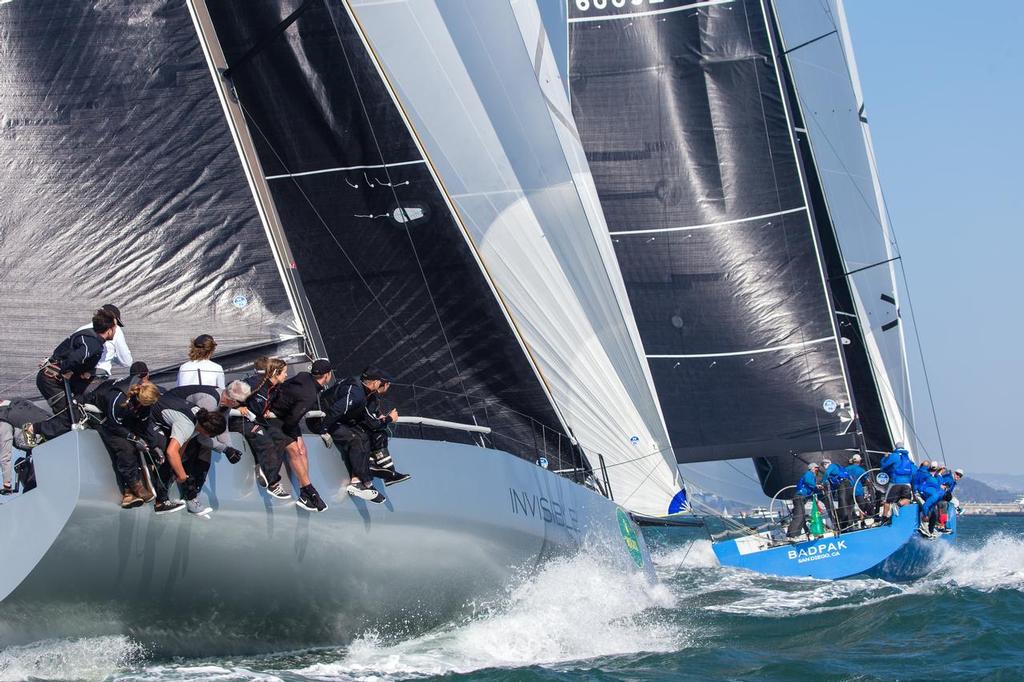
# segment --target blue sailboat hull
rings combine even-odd
[[[714,543],[713,549],[721,565],[746,569],[766,574],[788,577],[807,577],[819,579],[837,579],[862,574],[866,574],[891,580],[906,580],[915,578],[927,572],[941,546],[956,538],[956,514],[950,514],[948,526],[954,532],[940,537],[944,542],[926,539],[917,533],[919,513],[917,505],[907,505],[899,516],[893,518],[893,524],[795,544],[766,548],[755,538],[741,538]]]

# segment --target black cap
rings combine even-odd
[[[327,359],[317,359],[311,364],[310,373],[315,376],[322,376],[332,371],[332,367],[330,363]]]
[[[132,363],[130,367],[129,374],[135,376],[148,375],[149,371],[148,367],[146,363],[141,361],[137,361]]]
[[[118,326],[123,327],[125,326],[121,319],[121,314],[118,307],[112,304],[105,304],[100,308],[113,316],[115,321]]]
[[[365,368],[361,375],[361,380],[366,381],[378,380],[384,383],[391,383],[391,376],[386,372],[378,368]]]

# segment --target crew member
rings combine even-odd
[[[923,460],[919,465],[912,476],[911,483],[913,491],[918,498],[918,502],[923,502],[923,494],[921,490],[922,485],[929,476],[929,470],[932,464],[927,460]]]
[[[787,538],[791,541],[795,541],[802,533],[809,536],[805,507],[808,499],[812,504],[816,504],[815,497],[819,488],[817,477],[819,470],[819,464],[812,462],[807,465],[807,470],[798,481],[793,499],[793,514],[787,532]]]
[[[223,432],[226,427],[225,418],[218,412],[212,412],[202,408],[195,408],[182,398],[163,394],[153,406],[148,428],[135,434],[143,438],[152,450],[163,453],[163,459],[158,468],[157,500],[153,510],[158,514],[172,513],[186,507],[192,514],[207,514],[212,510],[200,502],[198,496],[208,473],[212,448],[211,438]],[[166,484],[172,476],[178,484],[183,500],[170,501]]]
[[[913,493],[911,483],[915,469],[914,464],[902,442],[897,442],[895,450],[882,459],[880,466],[881,470],[889,476],[890,484],[883,505],[883,518],[890,518],[890,504],[895,501],[899,507],[903,507],[913,499]]]
[[[937,476],[938,468],[937,464],[933,463],[929,467],[927,475],[920,479],[918,491],[924,500],[921,506],[921,524],[919,528],[921,534],[931,538],[935,536],[935,529],[938,522],[938,514],[937,505],[943,496],[944,492]]]
[[[114,317],[115,325],[114,337],[104,343],[102,355],[95,368],[93,387],[96,381],[101,381],[111,376],[112,368],[115,363],[122,367],[129,368],[133,363],[133,357],[123,331],[124,326],[119,308],[112,304],[105,304],[100,308]],[[85,325],[77,331],[82,331],[91,328],[91,325]]]
[[[0,470],[2,470],[3,484],[0,494],[7,495],[14,493],[13,483],[14,475],[12,460],[12,448],[16,438],[20,448],[24,443],[24,436],[21,425],[35,421],[43,421],[51,416],[47,412],[30,401],[21,399],[0,400]]]
[[[368,419],[366,423],[370,450],[370,474],[376,478],[381,478],[387,487],[408,480],[412,476],[397,471],[394,461],[389,451],[389,425],[397,419],[397,411],[393,410],[389,413],[385,413],[381,396],[389,389],[391,383],[385,383],[379,392],[369,396],[367,407]]]
[[[132,376],[122,380],[104,382],[89,394],[87,402],[100,410],[99,423],[94,426],[110,456],[119,488],[122,493],[121,508],[128,509],[138,507],[153,500],[155,495],[143,481],[139,461],[139,439],[135,434],[144,431],[149,421],[151,408],[160,397],[159,389],[148,381],[132,383]]]
[[[843,468],[826,457],[821,464],[824,470],[822,484],[827,491],[826,502],[833,502],[829,511],[834,513],[833,517],[840,530],[845,528],[852,524],[853,506],[852,481]]]
[[[370,411],[370,400],[386,392],[391,379],[381,370],[368,368],[357,378],[353,377],[340,382],[327,391],[321,401],[326,407],[326,416],[321,420],[312,420],[307,424],[323,436],[329,436],[324,442],[334,444],[340,452],[350,473],[350,482],[346,489],[349,494],[371,502],[382,503],[386,499],[373,485],[373,475],[370,468],[370,433],[375,429],[383,429],[398,417],[396,409],[381,418]]]
[[[279,428],[270,428],[268,417],[270,403],[278,386],[287,379],[287,365],[282,359],[263,357],[254,362],[255,373],[244,380],[250,389],[250,395],[239,409],[243,417],[230,420],[229,426],[242,434],[249,446],[255,461],[255,478],[258,485],[266,489],[269,494],[279,499],[290,499],[290,495],[281,484],[281,471],[282,459],[289,441]]]
[[[68,394],[74,397],[81,396],[91,380],[96,366],[102,355],[105,342],[111,340],[115,334],[116,322],[109,312],[99,308],[93,316],[91,327],[74,332],[58,346],[37,373],[36,386],[53,411],[53,416],[48,419],[25,424],[22,428],[25,444],[30,448],[70,431],[76,419],[73,408],[68,404]]]
[[[182,364],[179,368],[176,386],[197,385],[213,386],[221,390],[225,389],[225,374],[222,366],[211,360],[217,346],[213,337],[207,334],[202,334],[192,340],[188,351],[189,361]]]
[[[862,460],[860,454],[855,454],[850,457],[849,463],[845,468],[845,472],[854,483],[853,492],[857,515],[861,516],[865,519],[872,517],[874,513],[873,500],[869,500],[865,494],[863,481],[866,470],[861,464]]]
[[[308,511],[323,512],[328,508],[310,481],[308,467],[308,454],[301,433],[300,423],[307,413],[319,405],[319,396],[334,376],[330,363],[324,359],[317,359],[311,365],[311,369],[281,383],[272,395],[269,407],[274,416],[268,420],[268,427],[273,433],[273,437],[287,443],[285,450],[291,469],[300,482],[300,496],[295,504]]]

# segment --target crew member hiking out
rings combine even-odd
[[[801,534],[809,535],[805,507],[807,500],[816,505],[815,497],[819,488],[817,480],[817,474],[819,470],[819,464],[812,462],[807,465],[807,470],[796,483],[796,490],[792,501],[793,507],[792,517],[787,532],[787,539],[791,542],[796,542]]]
[[[275,440],[286,443],[285,450],[291,470],[299,481],[301,494],[295,505],[312,512],[323,512],[328,508],[310,481],[308,469],[308,454],[301,433],[300,422],[308,412],[318,406],[320,395],[332,378],[333,372],[329,362],[323,358],[313,361],[309,372],[299,372],[296,376],[281,383],[271,395],[269,409],[274,416],[268,419],[268,429]]]
[[[279,428],[270,428],[268,419],[269,405],[277,387],[287,379],[287,364],[282,360],[277,358],[261,357],[254,364],[255,373],[243,380],[249,388],[249,395],[238,409],[242,417],[229,419],[229,428],[242,434],[249,446],[255,462],[255,480],[260,487],[265,488],[270,495],[279,499],[290,499],[291,495],[286,491],[281,483],[281,467],[288,440]]]
[[[159,389],[149,381],[132,384],[132,376],[118,381],[105,381],[91,392],[86,402],[99,410],[98,423],[95,428],[111,459],[118,485],[122,494],[121,507],[127,509],[138,507],[153,500],[155,495],[142,480],[139,458],[141,441],[135,434],[144,431],[149,421],[151,408],[160,398]]]
[[[70,431],[77,418],[67,396],[80,397],[91,381],[95,368],[103,353],[104,343],[114,337],[116,326],[115,318],[108,312],[100,308],[93,316],[91,327],[76,331],[58,345],[50,356],[42,365],[36,377],[36,386],[51,408],[53,414],[52,418],[22,425],[25,446],[31,448]]]
[[[391,383],[385,383],[379,392],[369,397],[367,407],[368,418],[367,424],[370,453],[370,472],[372,476],[382,479],[385,485],[388,486],[403,482],[411,478],[409,474],[398,472],[389,450],[389,427],[397,418],[397,410],[392,410],[386,413],[383,405],[382,394],[387,392]]]
[[[207,514],[212,510],[200,502],[198,496],[208,473],[212,448],[211,438],[223,432],[226,427],[223,415],[200,408],[193,411],[193,407],[185,400],[175,396],[163,395],[152,407],[151,418],[145,432],[137,433],[157,455],[158,460],[163,453],[163,458],[158,467],[157,500],[154,509],[156,514],[172,513],[186,506],[192,514]],[[178,484],[183,500],[173,501],[169,499],[166,485],[172,477]]]
[[[21,399],[0,400],[0,467],[3,477],[3,486],[0,490],[0,494],[8,495],[13,493],[14,472],[12,462],[12,449],[16,439],[20,447],[24,446],[24,435],[21,428],[23,424],[44,420],[50,417],[49,413],[29,400]]]
[[[915,466],[902,442],[898,442],[895,449],[883,459],[880,465],[881,471],[889,476],[890,486],[886,494],[883,506],[883,518],[890,518],[890,504],[895,501],[900,508],[911,502],[913,495],[911,484]]]
[[[391,379],[381,370],[368,368],[357,378],[353,377],[337,383],[324,394],[322,402],[326,407],[326,416],[321,420],[309,420],[308,425],[321,435],[328,447],[333,443],[341,454],[350,474],[350,482],[346,490],[351,495],[375,503],[382,503],[386,498],[373,486],[370,459],[370,433],[376,429],[384,429],[398,417],[396,409],[382,417],[370,411],[371,401],[386,391]]]

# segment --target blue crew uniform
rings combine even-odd
[[[886,503],[895,502],[901,499],[913,500],[911,482],[916,469],[906,449],[898,448],[882,459],[880,469],[889,476],[891,484],[885,499]]]
[[[853,493],[856,504],[859,510],[869,515],[874,514],[873,502],[865,498],[863,481],[862,476],[866,474],[866,469],[862,466],[855,463],[851,463],[845,467],[844,471],[853,483]]]
[[[796,538],[802,532],[809,534],[806,521],[805,505],[809,497],[813,504],[818,488],[818,483],[814,470],[808,470],[801,477],[796,484],[795,494],[793,500],[793,514],[787,530],[787,537]]]

